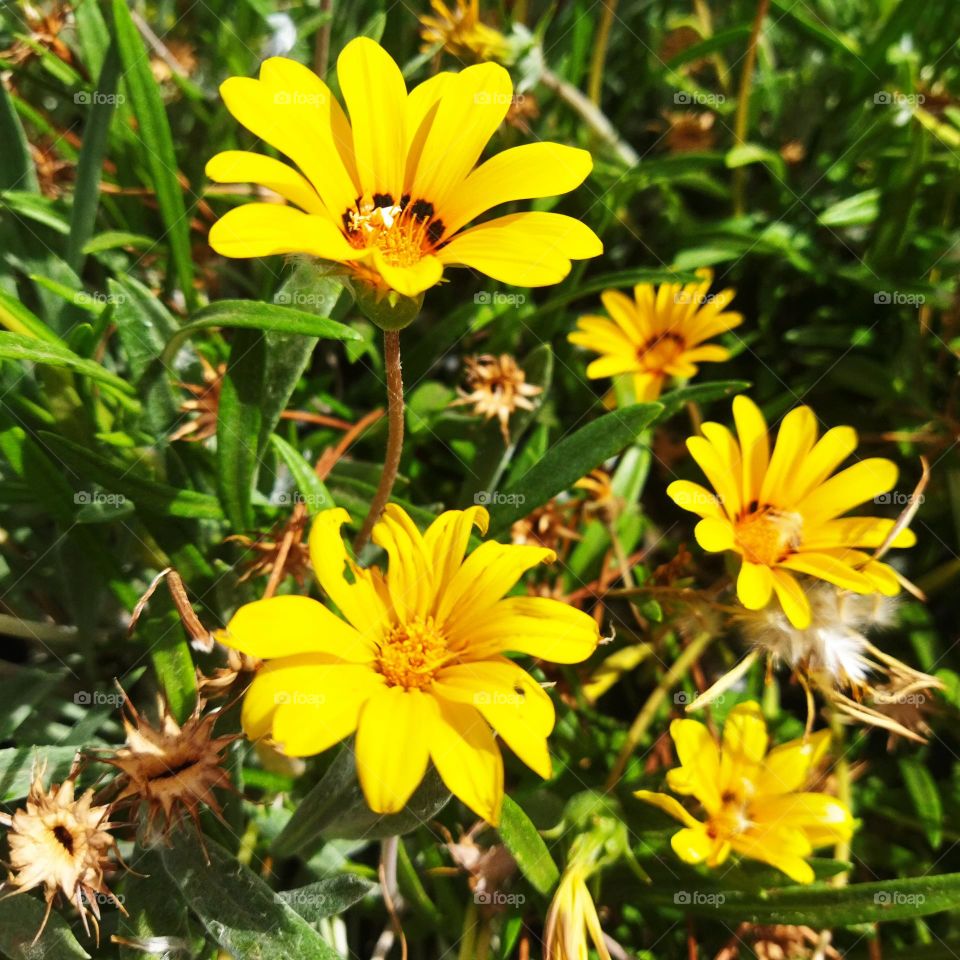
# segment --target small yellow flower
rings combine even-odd
[[[379,814],[401,811],[432,761],[450,791],[492,825],[498,822],[503,792],[503,762],[493,731],[533,770],[547,779],[552,772],[547,740],[555,721],[553,702],[536,681],[503,654],[509,650],[563,663],[576,663],[590,656],[599,641],[598,627],[588,615],[558,601],[530,596],[504,597],[526,570],[555,556],[545,548],[485,542],[464,559],[473,526],[485,532],[489,516],[482,507],[445,512],[422,535],[402,508],[389,504],[372,537],[388,556],[389,570],[362,569],[349,558],[339,530],[349,515],[341,508],[320,513],[309,536],[313,568],[322,588],[344,619],[309,597],[287,595],[254,602],[239,609],[220,638],[227,646],[268,661],[248,689],[241,712],[244,731],[254,740],[270,735],[290,757],[318,754],[355,732],[358,777],[370,808]]]
[[[870,517],[841,517],[849,510],[891,490],[897,481],[897,465],[884,458],[867,458],[832,476],[837,467],[857,448],[857,435],[851,426],[833,427],[818,439],[817,421],[810,407],[797,407],[784,417],[771,455],[767,424],[757,406],[743,395],[732,402],[737,438],[724,426],[709,422],[702,424],[703,436],[688,438],[687,447],[716,492],[684,480],[672,482],[666,492],[679,506],[702,517],[694,532],[700,547],[711,552],[734,551],[743,557],[736,588],[742,604],[752,611],[766,607],[774,592],[792,626],[805,630],[811,623],[810,599],[792,574],[804,574],[861,594],[877,592],[890,596],[899,592],[899,579],[890,565],[874,560],[860,548],[880,548],[894,527],[894,520]],[[909,547],[916,541],[912,531],[902,529],[891,546]]]
[[[501,32],[483,23],[480,17],[479,0],[456,0],[449,6],[441,0],[429,0],[434,15],[422,15],[420,19],[424,53],[439,44],[449,53],[457,57],[473,57],[479,60],[490,60],[503,61],[509,52],[509,44]]]
[[[256,136],[289,157],[300,171],[266,155],[230,150],[212,157],[205,172],[216,183],[249,182],[268,188],[292,204],[250,203],[231,210],[210,229],[209,243],[221,255],[238,258],[298,253],[343,264],[377,289],[415,297],[440,281],[446,265],[467,266],[502,282],[524,286],[541,286],[560,282],[570,270],[571,260],[595,257],[603,251],[599,238],[578,219],[551,212],[531,211],[511,214],[464,229],[485,211],[511,201],[559,195],[578,187],[592,169],[588,151],[546,142],[526,144],[501,152],[477,167],[479,157],[511,107],[513,88],[508,72],[496,63],[476,64],[456,73],[440,73],[407,92],[402,72],[386,51],[367,37],[349,42],[337,61],[338,78],[350,119],[319,77],[295,61],[274,56],[261,65],[259,79],[231,77],[219,88],[229,111]]]
[[[763,716],[757,703],[748,701],[732,709],[724,724],[722,744],[718,744],[705,725],[690,719],[673,720],[670,730],[681,766],[667,772],[667,785],[675,793],[696,798],[705,810],[705,821],[696,820],[673,796],[642,790],[634,794],[685,824],[671,839],[673,849],[684,862],[715,867],[726,861],[731,851],[776,867],[797,883],[811,883],[815,874],[806,860],[816,847],[848,841],[854,825],[849,809],[836,798],[822,793],[801,792],[829,747],[830,731],[822,731],[768,750],[768,734]]]
[[[740,324],[743,316],[726,310],[735,295],[731,288],[714,295],[708,294],[712,279],[712,270],[697,270],[702,281],[685,285],[666,283],[655,289],[651,284],[638,284],[634,289],[634,300],[615,290],[605,291],[600,298],[610,317],[584,316],[578,320],[578,329],[569,335],[568,340],[602,355],[587,366],[587,376],[596,379],[623,374],[632,374],[636,401],[653,401],[659,396],[668,377],[687,379],[697,374],[697,363],[725,361],[729,355],[727,348],[703,342]]]
[[[544,932],[544,960],[585,960],[588,955],[588,934],[601,960],[611,960],[604,938],[596,908],[587,885],[588,869],[574,863],[565,870],[547,913]]]

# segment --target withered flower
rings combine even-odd
[[[216,434],[220,398],[223,378],[226,371],[226,364],[220,364],[214,368],[203,355],[198,355],[203,371],[203,384],[181,382],[177,385],[192,394],[192,399],[184,400],[179,409],[183,413],[196,415],[187,420],[170,435],[170,441],[184,440],[198,442],[208,439]]]
[[[142,718],[130,701],[126,698],[127,713],[123,719],[127,743],[103,761],[119,769],[122,789],[114,802],[115,806],[128,802],[134,806],[144,806],[146,813],[146,835],[152,837],[157,835],[156,820],[161,814],[165,824],[159,833],[169,832],[186,813],[198,824],[200,806],[206,806],[221,820],[223,814],[213,789],[232,786],[223,764],[222,750],[240,734],[213,737],[213,728],[221,712],[214,711],[202,716],[204,701],[198,701],[195,710],[182,726],[172,716],[167,704],[161,700],[159,724],[156,728]]]
[[[623,507],[623,500],[614,490],[611,474],[598,467],[574,484],[575,488],[585,490],[587,494],[587,500],[584,507],[585,514],[609,523],[616,519]]]
[[[511,539],[514,544],[527,544],[544,547],[556,551],[565,543],[581,539],[580,535],[575,528],[577,524],[576,513],[579,505],[575,500],[562,503],[553,498],[513,524],[511,531]]]
[[[124,912],[123,906],[107,887],[104,874],[111,864],[110,853],[117,851],[116,841],[109,831],[114,825],[108,819],[110,807],[93,805],[93,789],[88,789],[78,800],[74,792],[78,771],[76,765],[62,784],[44,788],[44,765],[34,769],[34,777],[24,806],[11,816],[1,815],[0,820],[9,828],[10,870],[6,885],[13,888],[11,896],[43,886],[47,909],[33,942],[38,940],[48,921],[55,898],[61,894],[76,907],[89,937],[91,920],[98,943],[101,902],[111,902]]]
[[[666,145],[671,154],[708,151],[715,147],[716,137],[714,130],[715,116],[712,112],[687,111],[681,112],[668,111],[663,113],[668,125],[664,136]]]
[[[467,390],[458,389],[459,397],[451,406],[473,404],[474,415],[482,415],[488,420],[497,417],[505,444],[510,444],[509,421],[511,416],[517,409],[534,410],[531,398],[542,393],[542,387],[527,383],[525,373],[513,357],[508,354],[497,356],[487,354],[465,358]]]
[[[308,545],[302,540],[309,521],[307,510],[295,508],[291,515],[274,526],[269,534],[257,539],[244,535],[232,535],[226,539],[238,543],[255,553],[254,557],[246,563],[237,582],[244,582],[256,576],[276,574],[278,581],[286,575],[293,576],[298,586],[303,587],[310,570],[310,558]]]
[[[768,925],[756,925],[745,922],[741,924],[727,945],[716,955],[715,960],[736,960],[741,954],[741,947],[748,945],[750,953],[760,960],[800,960],[804,958],[821,957],[825,960],[840,960],[841,954],[829,944],[829,935],[817,931],[810,927],[780,924]]]

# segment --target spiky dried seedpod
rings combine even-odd
[[[173,717],[166,702],[161,700],[159,726],[153,726],[142,717],[127,697],[125,701],[127,712],[123,719],[127,742],[113,754],[101,759],[119,770],[122,789],[114,802],[114,807],[126,803],[144,808],[146,812],[146,837],[153,838],[166,836],[187,813],[199,827],[199,808],[204,805],[222,820],[222,812],[214,790],[233,786],[223,764],[222,749],[238,738],[239,734],[214,737],[213,728],[220,715],[220,710],[201,715],[206,702],[199,700],[193,713],[181,727]],[[157,818],[162,815],[163,828],[157,829]]]
[[[44,787],[44,764],[34,769],[34,777],[24,807],[0,819],[9,829],[8,835],[10,872],[5,885],[13,888],[10,895],[21,894],[42,886],[47,906],[46,913],[34,939],[35,944],[46,926],[56,897],[60,894],[76,907],[89,937],[91,921],[99,944],[100,902],[109,901],[125,913],[123,905],[107,887],[104,874],[111,865],[111,851],[119,856],[115,839],[109,831],[115,825],[109,821],[110,805],[93,805],[93,789],[88,789],[78,800],[74,792],[79,771],[76,766],[62,783]]]
[[[534,410],[532,399],[542,393],[542,387],[526,382],[526,374],[513,357],[508,354],[497,356],[486,354],[465,358],[467,389],[458,389],[459,397],[450,406],[473,404],[473,414],[489,419],[497,418],[505,445],[510,445],[509,421],[516,409]]]

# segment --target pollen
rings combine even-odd
[[[347,210],[343,217],[346,236],[351,245],[358,249],[373,247],[379,249],[387,263],[396,267],[409,267],[430,253],[442,238],[445,228],[441,220],[433,218],[434,208],[432,203],[418,198],[412,204],[407,194],[400,198],[400,203],[395,203],[392,194],[375,193],[370,201],[358,200],[354,209]]]
[[[424,618],[418,616],[405,623],[397,624],[386,635],[380,646],[377,664],[379,671],[390,686],[401,686],[407,689],[423,689],[430,686],[437,671],[449,662],[452,655],[442,630],[432,616]]]
[[[642,368],[651,372],[663,372],[680,358],[687,348],[685,337],[673,331],[664,331],[653,336],[637,349],[637,359]]]
[[[800,545],[802,537],[802,517],[799,513],[782,511],[768,505],[752,505],[738,520],[735,527],[736,542],[744,556],[749,562],[762,565],[773,566],[784,561]]]

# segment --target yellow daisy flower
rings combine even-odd
[[[588,956],[588,934],[601,960],[612,960],[606,945],[598,914],[587,884],[589,870],[579,865],[572,865],[565,870],[547,913],[544,930],[545,960],[582,960]]]
[[[829,747],[830,733],[825,730],[768,750],[768,732],[758,703],[748,701],[733,708],[724,723],[722,743],[718,744],[706,726],[691,719],[673,720],[670,730],[681,766],[667,772],[667,785],[675,793],[696,798],[705,810],[705,821],[696,820],[673,796],[641,789],[635,796],[666,811],[685,825],[671,840],[674,851],[684,862],[715,867],[725,862],[731,851],[776,867],[797,883],[811,883],[815,874],[806,860],[815,848],[850,840],[854,822],[848,807],[831,795],[801,791]]]
[[[841,517],[849,510],[893,489],[898,473],[895,463],[883,458],[867,458],[832,476],[837,467],[857,448],[857,434],[851,426],[833,427],[818,439],[817,421],[809,406],[797,407],[784,417],[771,455],[767,424],[757,406],[742,394],[732,401],[737,438],[724,426],[709,422],[702,424],[703,435],[687,439],[688,449],[716,492],[684,480],[671,483],[666,492],[679,506],[702,517],[694,532],[700,546],[711,552],[734,551],[743,557],[736,588],[743,606],[755,611],[767,606],[774,591],[790,623],[799,630],[809,627],[811,616],[810,599],[792,574],[800,573],[857,593],[895,595],[899,590],[898,576],[889,565],[872,559],[863,549],[880,548],[894,527],[894,520],[869,517]],[[897,534],[891,546],[910,547],[916,539],[906,528]]]
[[[503,790],[503,764],[493,731],[533,770],[546,779],[552,774],[547,739],[555,720],[553,703],[538,683],[504,654],[507,649],[562,663],[576,663],[591,655],[600,638],[592,617],[556,600],[525,596],[504,597],[526,570],[556,557],[550,549],[485,542],[464,560],[473,525],[485,532],[489,516],[482,507],[443,513],[422,535],[402,508],[388,505],[372,536],[388,555],[388,570],[359,568],[349,557],[339,530],[349,516],[343,508],[324,511],[314,522],[310,538],[312,564],[320,584],[343,618],[309,597],[286,595],[246,604],[235,613],[220,640],[228,646],[267,661],[247,691],[242,710],[242,727],[253,741],[270,734],[288,756],[317,755],[354,732],[359,781],[372,811],[385,814],[401,810],[423,777],[430,759],[450,791],[492,825],[498,822]]]
[[[401,70],[385,50],[367,37],[351,40],[340,55],[336,69],[350,119],[319,77],[298,62],[276,56],[263,62],[258,79],[233,77],[219,88],[228,109],[252,133],[287,156],[301,171],[271,157],[244,151],[219,152],[207,165],[206,174],[216,182],[250,182],[272,190],[291,204],[249,203],[231,210],[211,227],[209,243],[221,255],[237,258],[299,253],[347,265],[368,282],[413,298],[440,281],[446,265],[468,266],[503,282],[527,287],[559,283],[571,269],[570,260],[599,256],[603,244],[580,220],[550,212],[517,212],[464,229],[483,212],[510,201],[560,195],[577,187],[589,173],[593,163],[588,151],[541,141],[508,149],[477,166],[480,155],[509,110],[514,87],[506,70],[493,62],[474,65],[456,73],[440,73],[407,92]]]
[[[449,6],[441,0],[430,0],[433,15],[420,15],[421,33],[425,53],[439,43],[448,52],[457,57],[473,56],[480,60],[494,60],[501,61],[509,54],[509,43],[501,32],[483,23],[480,16],[479,0],[456,0]]]
[[[698,373],[697,363],[725,361],[730,352],[722,346],[703,342],[739,325],[743,319],[741,314],[725,310],[736,293],[730,288],[712,296],[708,293],[713,277],[711,269],[697,270],[701,282],[688,284],[664,284],[657,288],[650,284],[636,284],[633,300],[617,290],[607,290],[600,297],[610,317],[588,315],[579,318],[577,330],[569,335],[568,340],[602,355],[587,366],[587,376],[596,379],[624,374],[632,374],[636,401],[657,400],[668,377],[687,379]]]

